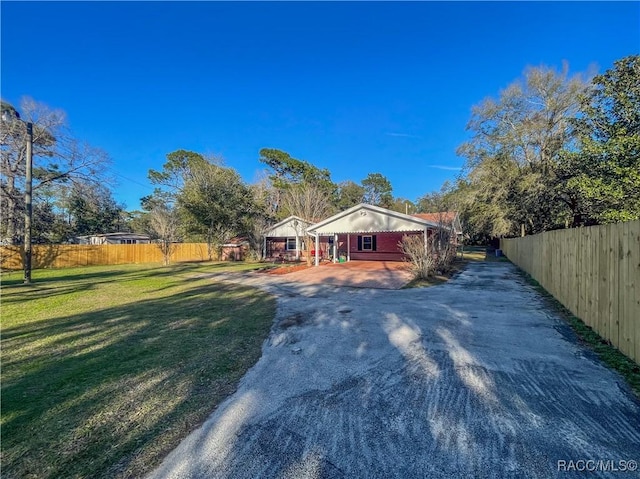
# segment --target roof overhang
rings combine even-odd
[[[412,232],[438,228],[437,224],[426,220],[376,206],[362,203],[308,227],[307,232],[313,235],[326,235],[352,233],[397,232]]]
[[[147,235],[137,234],[136,233],[116,232],[117,233],[94,234],[81,236],[77,236],[77,238],[87,239],[90,238],[105,238],[110,239],[117,238],[140,239],[142,240],[151,238]]]
[[[297,216],[293,215],[273,225],[264,231],[263,235],[269,237],[289,237],[303,234],[307,227],[313,223]]]

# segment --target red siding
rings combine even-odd
[[[226,246],[222,247],[221,261],[241,261],[245,259],[248,251],[248,246],[244,245],[240,246]]]
[[[266,254],[266,258],[277,258],[281,256],[290,259],[295,259],[295,250],[286,250],[286,238],[267,238],[266,244],[267,249]],[[321,238],[320,245],[320,249],[323,253],[322,257],[326,259],[331,252],[328,243],[328,238]],[[306,258],[305,251],[306,248],[303,237],[299,239],[300,257],[302,259]],[[315,249],[313,245],[311,249]]]
[[[353,260],[404,261],[404,257],[397,244],[402,241],[403,236],[416,234],[422,236],[422,233],[376,233],[376,251],[358,251],[358,234],[350,234],[350,258]],[[340,253],[345,254],[347,250],[347,235],[339,235],[338,247]]]
[[[267,238],[267,248],[266,257],[277,257],[282,254],[283,255],[288,251],[285,251],[286,244],[286,240],[283,238],[270,238],[272,239]]]
[[[375,233],[376,239],[376,251],[358,251],[358,234],[350,234],[350,259],[355,260],[400,261],[404,261],[404,257],[397,244],[402,241],[403,236],[408,235],[418,235],[422,238],[423,232],[413,232],[411,233]],[[285,250],[285,238],[267,238],[267,257],[276,258],[281,255],[284,257],[291,257],[295,255],[295,251],[289,251]],[[329,237],[322,237],[320,243],[320,249],[323,253],[322,258],[327,259],[333,254],[333,250],[329,243]],[[338,235],[338,254],[346,255],[347,251],[347,234]],[[304,245],[301,250],[301,258],[305,258]]]
[[[371,252],[364,252],[360,251],[351,253],[350,258],[351,260],[372,261],[403,261],[404,257],[403,253],[393,253]]]

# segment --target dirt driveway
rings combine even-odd
[[[264,287],[278,296],[278,315],[261,359],[244,377],[237,392],[219,407],[202,427],[185,439],[150,477],[169,478],[525,478],[612,477],[612,467],[628,469],[614,477],[639,477],[634,468],[640,458],[640,405],[617,374],[610,371],[577,343],[573,335],[509,263],[476,263],[445,285],[423,289],[389,290],[345,288],[315,284],[303,284],[270,275],[248,274],[218,278]],[[592,470],[575,471],[576,466],[590,464]]]
[[[352,261],[343,263],[329,263],[288,274],[287,280],[308,284],[315,284],[367,288],[390,289],[399,289],[409,282],[412,278],[406,267],[406,263],[389,261]]]

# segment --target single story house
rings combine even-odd
[[[150,237],[146,235],[123,232],[115,232],[117,233],[98,234],[74,237],[74,242],[78,244],[100,245],[109,244],[146,244],[151,243]]]
[[[328,218],[307,228],[307,232],[315,238],[315,250],[321,249],[324,242],[330,249],[329,254],[335,263],[338,259],[349,261],[354,260],[372,260],[403,261],[404,257],[399,245],[405,235],[420,235],[424,240],[426,246],[429,237],[442,228],[436,223],[425,219],[375,206],[362,203]],[[314,263],[319,264],[319,259],[317,255]]]
[[[330,259],[334,261],[368,260],[387,261],[404,261],[404,256],[399,245],[405,235],[420,235],[424,240],[426,246],[429,238],[438,232],[444,232],[448,239],[456,241],[454,237],[449,238],[450,227],[442,221],[443,214],[435,214],[438,218],[425,215],[409,215],[372,205],[362,203],[314,224],[297,216],[291,216],[272,226],[264,232],[263,260],[299,260],[305,256],[304,238],[307,234],[312,237],[314,245],[310,252],[317,265],[321,259]],[[456,214],[445,213],[446,218],[454,225],[460,225]]]

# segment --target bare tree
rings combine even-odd
[[[414,235],[412,236],[404,236],[402,240],[398,244],[408,263],[410,271],[416,279],[426,279],[432,276],[435,270],[435,265],[434,256],[428,251],[428,247],[420,236]]]
[[[158,237],[158,244],[163,256],[163,263],[166,267],[170,262],[171,256],[175,248],[175,242],[177,239],[177,233],[179,222],[175,210],[161,206],[155,206],[150,213],[150,220],[151,226]]]
[[[458,155],[466,158],[466,178],[467,210],[487,236],[511,235],[525,229],[531,234],[561,226],[574,212],[576,205],[572,192],[564,185],[559,175],[562,151],[574,149],[576,138],[570,120],[578,113],[580,96],[588,91],[589,86],[580,75],[570,76],[566,63],[560,71],[542,66],[525,70],[523,77],[501,91],[498,98],[489,98],[474,107],[467,127],[472,136],[457,149]]]
[[[450,241],[442,241],[441,237],[437,233],[427,238],[426,245],[423,237],[416,235],[405,235],[398,245],[409,265],[409,269],[416,279],[426,279],[436,274],[445,274],[451,271],[453,263],[456,257],[456,246]]]
[[[109,160],[105,152],[81,142],[73,137],[67,127],[65,113],[61,110],[54,110],[29,98],[24,98],[21,103],[21,115],[8,103],[2,101],[2,128],[0,134],[0,202],[2,219],[0,233],[2,238],[14,244],[18,243],[22,235],[24,202],[23,203],[26,163],[26,122],[33,123],[33,191],[35,196],[37,191],[55,183],[81,181],[87,183],[104,183],[104,172]]]
[[[308,183],[302,183],[291,187],[285,191],[282,202],[283,210],[290,215],[294,215],[306,220],[313,222],[319,221],[329,216],[334,211],[326,191]],[[311,265],[311,255],[308,253],[313,249],[314,238],[305,233],[302,233],[305,244],[307,263]]]
[[[266,217],[272,219],[276,217],[280,207],[282,195],[282,190],[275,188],[271,180],[265,171],[261,171],[257,176],[254,182],[250,187],[253,194],[254,202],[263,212]]]
[[[254,259],[258,259],[262,258],[263,251],[263,235],[265,230],[273,223],[277,216],[278,208],[282,194],[281,191],[274,188],[270,180],[265,172],[261,172],[249,187],[252,197],[254,208],[254,214],[246,221],[245,232],[250,245],[250,254]]]

